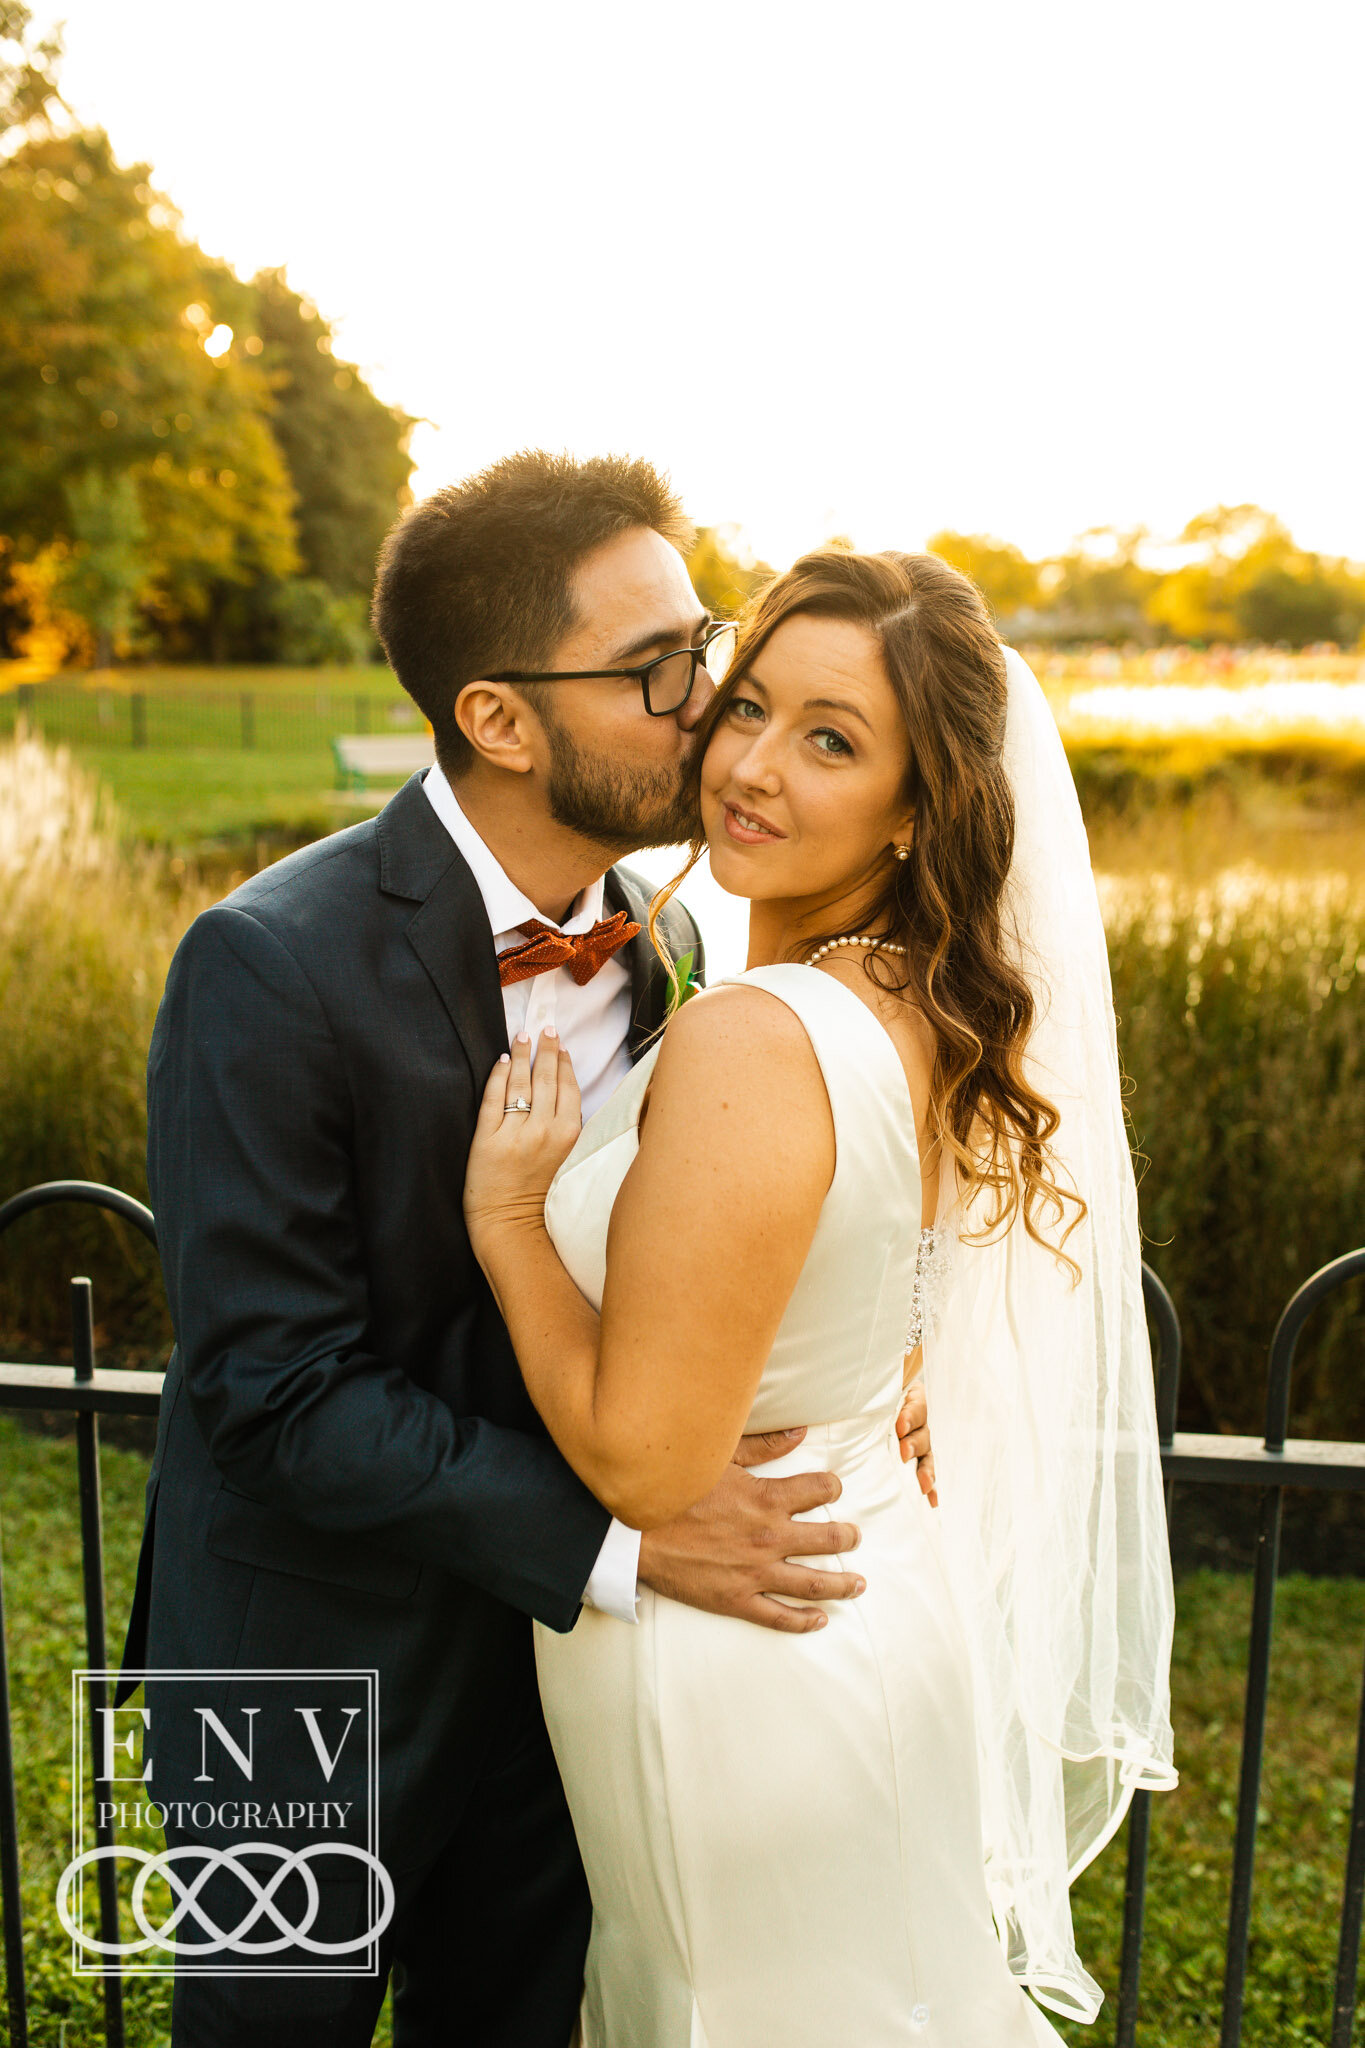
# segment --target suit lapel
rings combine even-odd
[[[380,886],[385,893],[413,900],[420,906],[407,926],[407,937],[437,989],[468,1060],[478,1093],[499,1055],[509,1049],[492,933],[480,890],[468,866],[422,790],[420,774],[412,778],[381,813],[377,823],[381,851]]]
[[[406,934],[440,995],[469,1062],[477,1092],[483,1088],[492,1065],[509,1046],[491,926],[474,876],[422,790],[419,772],[391,800],[376,820],[380,849],[380,888],[419,905]],[[620,954],[631,978],[631,1013],[626,1047],[633,1062],[643,1054],[665,1021],[669,981],[648,935],[649,889],[627,869],[613,868],[605,877],[605,899],[611,913],[622,909],[643,928]]]
[[[633,1063],[642,1055],[665,1020],[669,982],[648,934],[649,895],[628,870],[613,868],[605,878],[605,898],[611,911],[625,909],[632,920],[640,923],[642,929],[620,954],[631,977],[631,1016],[626,1048]]]

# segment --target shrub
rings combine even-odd
[[[373,660],[375,649],[369,626],[366,600],[362,596],[337,594],[318,578],[299,578],[275,584],[269,595],[268,608],[274,631],[273,658],[288,666],[351,665]]]

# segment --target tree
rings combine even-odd
[[[31,138],[0,169],[0,531],[11,537],[21,560],[60,540],[75,544],[71,491],[89,471],[133,479],[145,531],[147,577],[139,598],[150,618],[167,628],[186,623],[209,634],[226,590],[267,576],[288,576],[296,566],[290,478],[267,422],[272,398],[265,374],[237,341],[254,309],[250,289],[183,237],[173,210],[151,190],[145,165],[120,169],[101,131]]]
[[[1206,641],[1248,640],[1300,646],[1316,641],[1352,642],[1365,627],[1365,571],[1300,548],[1280,519],[1255,504],[1213,507],[1187,522],[1180,542],[1198,550],[1194,558],[1165,578],[1149,599],[1149,615],[1179,639]]]
[[[1299,647],[1315,642],[1353,643],[1365,629],[1365,573],[1344,562],[1326,560],[1314,554],[1299,554],[1294,564],[1270,564],[1260,568],[1234,593],[1234,612],[1243,638]]]
[[[260,344],[259,358],[272,390],[271,429],[285,457],[297,496],[295,517],[303,568],[339,595],[370,596],[379,546],[398,512],[410,501],[408,483],[413,464],[407,448],[416,419],[385,404],[367,386],[356,366],[336,358],[332,328],[309,302],[289,287],[283,271],[264,271],[255,278],[255,332]]]
[[[88,627],[94,639],[94,667],[109,667],[116,641],[126,636],[133,621],[136,600],[147,576],[141,545],[146,533],[135,484],[129,473],[110,476],[93,468],[69,480],[66,487],[75,546],[63,562],[58,586],[60,598]]]
[[[1179,538],[1180,544],[1198,550],[1194,557],[1163,578],[1148,600],[1148,617],[1176,639],[1186,641],[1233,641],[1241,637],[1234,603],[1238,563],[1255,549],[1275,551],[1289,537],[1279,522],[1257,505],[1244,504],[1232,507],[1218,506],[1189,519]]]
[[[694,548],[688,559],[688,568],[694,587],[705,606],[718,617],[732,618],[738,616],[754,592],[771,578],[773,572],[767,563],[757,559],[740,541],[738,526],[699,527]]]
[[[49,122],[51,106],[63,105],[56,81],[56,67],[63,52],[60,30],[35,43],[31,38],[32,10],[20,0],[0,0],[0,136],[18,128],[34,129]]]
[[[1040,582],[1052,609],[1075,637],[1116,640],[1151,637],[1148,604],[1161,579],[1160,573],[1144,565],[1139,557],[1149,535],[1141,528],[1093,527],[1080,534],[1070,550],[1040,566]]]
[[[998,619],[1036,606],[1039,593],[1038,569],[1017,547],[989,536],[944,530],[932,535],[926,548],[972,579]]]
[[[369,650],[362,622],[379,542],[408,495],[410,417],[379,402],[354,367],[336,361],[329,327],[274,273],[248,285],[185,238],[174,207],[151,187],[147,166],[119,167],[102,132],[68,132],[53,120],[59,40],[31,41],[29,9],[18,0],[0,0],[0,131],[19,143],[0,167],[0,628],[9,647],[47,633],[75,648],[94,612],[115,622],[95,635],[121,639],[135,610],[168,651],[217,659],[245,652],[270,659],[280,644]],[[106,529],[111,516],[135,521],[121,538]],[[281,591],[302,570],[307,588],[292,598]]]

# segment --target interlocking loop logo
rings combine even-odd
[[[384,1865],[368,1851],[349,1843],[321,1842],[294,1851],[272,1842],[254,1842],[221,1849],[186,1843],[157,1853],[122,1844],[99,1846],[74,1859],[62,1873],[55,1907],[64,1929],[83,1947],[100,1955],[126,1957],[152,1950],[199,1960],[227,1951],[240,1956],[263,1957],[294,1947],[320,1957],[340,1957],[366,1948],[386,1929],[394,1910],[394,1886]],[[309,1862],[320,1856],[345,1856],[367,1865],[379,1882],[381,1902],[379,1917],[363,1934],[338,1942],[321,1942],[309,1936],[321,1895]],[[132,1891],[131,1910],[143,1939],[109,1943],[87,1933],[71,1916],[70,1899],[77,1877],[85,1867],[122,1857],[141,1864]],[[220,1928],[198,1901],[208,1878],[223,1868],[233,1871],[250,1898],[247,1912],[229,1933]],[[276,1903],[276,1894],[290,1874],[298,1874],[306,1890],[306,1910],[299,1926],[291,1925]],[[145,1906],[146,1886],[159,1875],[172,1893],[172,1910],[158,1927],[148,1923]],[[265,1885],[238,1859],[249,1856],[275,1857],[280,1863]],[[177,1942],[173,1930],[187,1919],[209,1937],[206,1941]],[[188,1859],[202,1859],[203,1867],[187,1885],[172,1866]],[[272,1922],[279,1935],[250,1941],[245,1938],[262,1919]]]

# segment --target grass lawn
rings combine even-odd
[[[1365,1582],[1284,1577],[1278,1594],[1243,2039],[1249,2048],[1327,2047],[1350,1808],[1365,1617]],[[1178,1617],[1172,1681],[1180,1788],[1154,1800],[1139,2028],[1141,2048],[1189,2048],[1217,2040],[1237,1793],[1251,1595],[1250,1578],[1199,1571],[1177,1582]],[[1117,1987],[1126,1838],[1122,1832],[1072,1890],[1079,1953],[1107,1993],[1106,2009],[1092,2029],[1059,2021],[1062,2036],[1073,2044],[1112,2040],[1112,1997]]]
[[[0,662],[0,730],[10,731],[16,715],[31,716],[52,744],[65,744],[108,785],[130,835],[191,858],[226,841],[236,842],[249,864],[253,840],[300,843],[367,814],[364,806],[337,799],[331,735],[338,732],[421,733],[423,721],[385,664],[348,668],[130,668],[98,673],[16,674],[23,664]],[[28,707],[18,685],[35,685]]]
[[[219,749],[77,749],[78,757],[110,790],[125,826],[136,837],[191,856],[216,841],[286,836],[298,842],[324,835],[368,814],[366,806],[353,803],[334,790],[335,764],[329,747],[277,753]],[[388,792],[375,793],[376,810]]]
[[[1247,2045],[1326,2044],[1352,1774],[1365,1606],[1365,1582],[1286,1578],[1279,1594],[1245,2033]],[[0,1487],[34,2048],[79,2048],[102,2039],[96,1983],[73,1978],[51,1900],[69,1852],[69,1673],[84,1660],[74,1442],[33,1435],[0,1417]],[[1181,1580],[1174,1679],[1181,1788],[1155,1802],[1140,2036],[1144,2048],[1187,2048],[1216,2039],[1251,1588],[1245,1578],[1201,1572]],[[1079,1951],[1110,1997],[1094,2029],[1059,2023],[1064,2040],[1097,2048],[1112,2039],[1125,1849],[1122,1833],[1075,1888]],[[106,1447],[103,1468],[111,1653],[116,1655],[136,1558],[146,1466],[141,1456]],[[130,2048],[157,2048],[168,2039],[168,1989],[158,1980],[134,1980],[127,1988]]]
[[[303,667],[242,665],[122,666],[103,671],[59,670],[19,661],[0,661],[0,693],[23,683],[54,683],[93,690],[111,689],[124,696],[133,692],[153,694],[236,694],[246,691],[305,697],[320,693],[380,695],[402,700],[405,694],[387,663]]]
[[[93,2048],[104,2039],[99,1981],[72,1976],[69,1944],[56,1916],[53,1902],[58,1881],[70,1854],[70,1672],[86,1665],[74,1440],[35,1436],[7,1416],[0,1416],[0,1513],[24,1899],[30,2032],[33,2048]],[[105,1444],[101,1454],[109,1656],[117,1662],[131,1596],[140,1539],[147,1460]],[[128,2048],[169,2048],[170,1984],[165,1979],[133,1978],[124,1985]],[[387,2013],[374,2040],[387,2048],[390,2037]],[[0,2014],[0,2043],[10,2042],[7,2018]]]
[[[0,662],[0,731],[8,731],[24,703],[20,687],[33,685],[29,712],[53,743],[66,743],[109,784],[131,834],[191,859],[230,840],[249,861],[253,840],[299,843],[366,814],[335,800],[332,732],[421,730],[419,716],[386,664],[324,668],[172,666],[53,673],[24,662]],[[1336,686],[1361,675],[1361,658],[1238,657],[1229,666],[1195,650],[1159,650],[1149,657],[1035,655],[1072,755],[1084,808],[1097,823],[1222,807],[1261,856],[1266,833],[1308,841],[1319,864],[1332,853],[1320,836],[1342,812],[1357,813],[1365,790],[1365,728],[1355,695]],[[1301,731],[1281,705],[1270,723],[1254,720],[1247,731],[1167,729],[1142,717],[1184,680],[1216,685],[1213,696],[1250,703],[1266,685],[1306,705]],[[1071,707],[1107,695],[1123,700],[1109,717],[1073,718]],[[1350,699],[1345,723],[1322,718]]]

